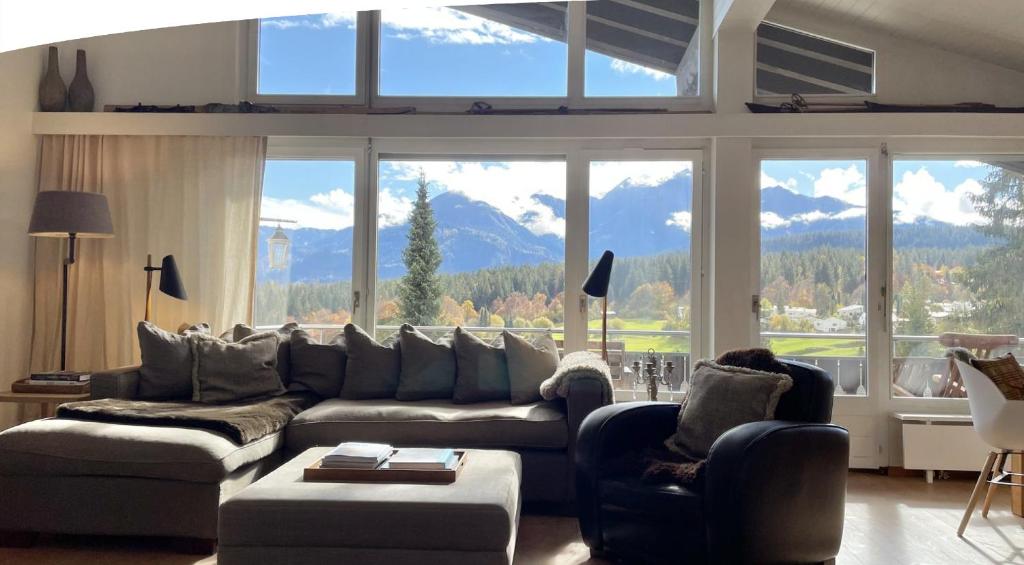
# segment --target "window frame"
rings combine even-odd
[[[849,103],[861,103],[866,100],[876,100],[878,96],[878,69],[879,59],[877,50],[787,25],[769,19],[765,19],[757,25],[766,24],[784,29],[791,32],[809,36],[813,38],[872,53],[872,89],[870,93],[857,94],[845,93],[826,93],[800,94],[804,99],[810,101],[819,101],[838,104]],[[752,64],[753,90],[752,95],[754,100],[769,103],[776,103],[787,102],[791,100],[791,94],[759,94],[757,81],[758,61],[757,54],[759,47],[757,28],[754,30],[754,54]]]
[[[563,106],[580,110],[608,109],[691,111],[709,112],[713,109],[712,90],[712,0],[700,0],[699,37],[699,93],[695,96],[640,97],[636,96],[585,96],[586,20],[586,2],[569,2],[566,16],[567,36],[567,58],[566,95],[546,97],[490,96],[381,96],[379,89],[380,49],[380,11],[360,11],[357,20],[357,91],[354,96],[336,95],[275,95],[258,93],[259,51],[259,20],[247,21],[248,44],[243,71],[245,79],[247,99],[259,103],[276,104],[340,104],[365,105],[372,108],[414,107],[419,111],[465,113],[475,101],[485,101],[497,109],[554,109]]]

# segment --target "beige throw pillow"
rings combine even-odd
[[[732,366],[723,366],[706,360],[697,362],[692,378],[692,386],[680,410],[676,433],[664,442],[667,448],[694,461],[705,459],[714,443],[721,435],[735,427],[746,423],[773,419],[780,396],[794,386],[790,375],[760,371]]]

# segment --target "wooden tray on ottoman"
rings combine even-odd
[[[66,384],[41,384],[33,383],[28,379],[22,379],[12,383],[11,388],[12,392],[19,393],[50,394],[68,395],[85,394],[89,394],[90,390],[90,382],[70,382]]]
[[[459,456],[458,462],[453,469],[431,470],[391,469],[385,467],[374,469],[358,469],[320,468],[320,459],[303,469],[303,480],[307,482],[369,482],[423,484],[450,484],[456,481],[466,463],[467,453],[461,450],[455,450],[455,454]]]

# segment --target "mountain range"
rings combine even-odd
[[[690,248],[690,216],[692,197],[692,178],[687,170],[652,187],[626,180],[600,198],[590,198],[590,244],[592,258],[611,248],[620,257],[652,255]],[[533,233],[523,225],[528,218],[515,219],[484,202],[471,199],[460,193],[448,191],[433,197],[431,204],[437,225],[436,236],[443,258],[442,273],[469,272],[490,267],[563,261],[565,241],[556,235]],[[800,250],[823,245],[864,248],[865,210],[835,198],[801,195],[781,186],[762,189],[762,245],[767,251]],[[331,281],[351,278],[352,227],[341,230],[304,228],[285,231],[291,241],[291,282]],[[894,234],[897,246],[948,248],[967,245],[991,245],[992,241],[970,228],[925,219],[911,224],[896,224]],[[407,240],[408,224],[386,227],[378,231],[378,275],[384,279],[400,277],[405,271],[401,256]],[[266,260],[268,239],[275,227],[260,226],[258,280],[287,280],[287,271],[270,271]],[[552,210],[556,217],[565,218],[565,200],[539,193],[531,198]]]

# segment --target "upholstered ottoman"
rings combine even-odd
[[[512,562],[520,510],[521,461],[516,452],[471,450],[458,481],[448,485],[317,482],[303,482],[303,469],[324,455],[331,448],[311,448],[220,505],[218,564],[223,565],[324,563],[466,565],[508,564]]]

